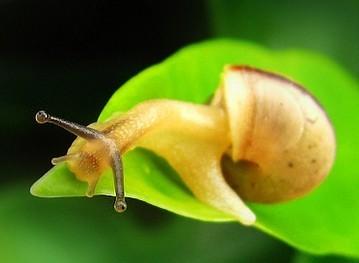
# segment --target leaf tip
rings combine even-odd
[[[41,197],[41,193],[40,195],[38,184],[39,186],[39,180],[34,183],[33,184],[30,188],[30,191],[31,195],[38,197]]]

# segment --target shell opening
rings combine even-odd
[[[245,200],[247,200],[246,196],[243,192],[243,186],[247,184],[242,181],[244,180],[247,181],[246,177],[247,178],[253,178],[259,176],[265,176],[262,171],[258,163],[249,160],[245,160],[233,161],[228,155],[224,155],[221,160],[221,166],[223,175],[225,179],[229,185],[239,196]],[[255,187],[254,182],[251,187]]]

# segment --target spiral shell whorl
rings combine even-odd
[[[229,117],[230,129],[232,143],[231,158],[225,157],[221,160],[223,172],[228,182],[235,191],[245,200],[265,203],[278,202],[293,199],[306,193],[319,184],[327,175],[334,161],[335,149],[335,140],[333,130],[325,113],[316,101],[298,85],[282,77],[247,67],[237,67],[231,66],[226,69],[222,88],[222,102]]]

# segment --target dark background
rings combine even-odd
[[[73,139],[72,135],[54,127],[36,125],[34,115],[38,109],[45,109],[62,117],[85,124],[94,122],[106,102],[119,86],[139,71],[162,60],[180,48],[190,43],[214,37],[234,37],[255,41],[275,49],[294,48],[309,49],[329,55],[358,77],[359,71],[359,5],[357,1],[283,1],[251,1],[247,0],[213,1],[131,1],[0,0],[0,133],[1,137],[0,182],[0,249],[0,262],[100,262],[140,262],[263,262],[270,258],[275,258],[275,262],[290,262],[296,253],[286,245],[253,229],[247,229],[235,223],[227,224],[212,224],[195,221],[174,215],[138,201],[130,200],[130,210],[124,215],[119,216],[112,211],[112,200],[106,197],[57,199],[48,200],[31,197],[28,191],[32,183],[51,167],[50,158],[64,154]]]
[[[141,70],[152,64],[157,63],[182,46],[210,36],[205,2],[197,1],[144,1],[140,3],[125,1],[24,1],[14,0],[0,4],[0,55],[1,119],[6,131],[6,144],[2,144],[5,154],[2,160],[11,167],[15,157],[22,166],[40,168],[54,154],[65,152],[73,137],[57,129],[36,127],[33,116],[38,109],[45,109],[69,119],[87,124],[96,120],[99,113],[112,94],[122,83]]]

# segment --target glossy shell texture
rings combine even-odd
[[[287,79],[274,74],[244,66],[230,66],[225,69],[222,84],[214,99],[212,104],[224,108],[228,115],[232,145],[227,157],[222,158],[222,170],[231,187],[245,200],[266,203],[279,202],[289,200],[307,193],[319,184],[328,174],[334,162],[336,144],[333,128],[325,112],[315,99],[301,86]]]

